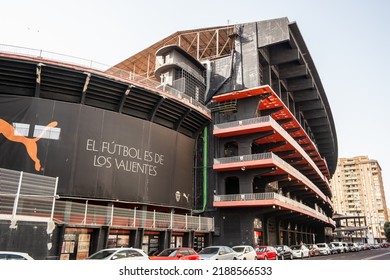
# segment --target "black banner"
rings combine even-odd
[[[156,124],[129,116],[82,105],[42,99],[7,96],[0,96],[0,167],[51,176],[59,177],[58,195],[158,204],[188,208],[192,208],[193,195],[193,164],[194,140],[172,130]]]

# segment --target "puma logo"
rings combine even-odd
[[[0,119],[0,134],[3,134],[4,137],[10,141],[20,143],[24,145],[26,149],[29,156],[35,164],[35,169],[36,171],[40,171],[41,167],[40,161],[37,156],[38,149],[37,145],[37,141],[40,140],[44,133],[50,128],[56,127],[58,123],[55,121],[48,124],[38,137],[33,138],[29,138],[24,136],[16,135],[15,132],[15,128],[11,125],[2,119]]]

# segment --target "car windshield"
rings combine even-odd
[[[201,250],[200,253],[201,254],[217,254],[219,249],[220,248],[205,248]]]
[[[101,251],[100,251],[90,256],[89,259],[103,259],[108,257],[114,253],[115,253],[115,250],[103,250]]]
[[[160,254],[157,255],[160,256],[171,256],[171,257],[176,255],[176,252],[179,250],[175,249],[167,249],[163,250]]]
[[[234,251],[239,253],[243,252],[245,248],[243,247],[234,247],[233,249]]]
[[[301,248],[301,246],[299,245],[294,245],[290,247],[292,250],[300,250]]]
[[[318,244],[316,245],[320,248],[322,248],[326,247],[325,244]]]

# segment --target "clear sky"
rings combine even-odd
[[[309,0],[239,0],[212,1],[208,0],[184,1],[171,0],[159,1],[136,1],[114,0],[107,1],[77,0],[58,1],[54,0],[34,1],[27,0],[13,1],[0,0],[1,5],[0,28],[0,44],[6,44],[46,50],[92,60],[112,66],[177,31],[206,27],[257,21],[288,16],[290,21],[296,21],[313,59],[320,76],[330,104],[336,127],[338,141],[339,157],[349,157],[365,155],[378,161],[382,168],[388,208],[390,206],[390,155],[389,151],[390,129],[388,124],[390,109],[390,98],[388,93],[390,61],[390,0],[346,0],[315,1]]]

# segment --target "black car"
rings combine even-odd
[[[275,247],[277,251],[278,257],[279,260],[283,260],[288,259],[292,260],[293,258],[293,256],[292,251],[290,247],[286,245],[277,245],[273,247]]]

